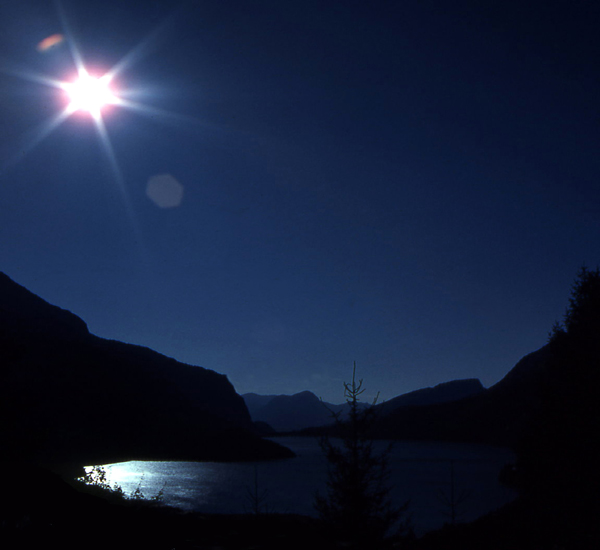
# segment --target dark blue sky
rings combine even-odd
[[[258,1],[187,2],[174,9],[174,2],[64,1],[64,14],[88,68],[107,71],[138,46],[114,84],[128,97],[153,109],[139,112],[113,106],[102,117],[115,155],[112,165],[92,119],[76,113],[32,148],[44,124],[65,107],[62,91],[24,77],[25,73],[67,79],[74,67],[67,42],[41,54],[35,47],[45,36],[64,32],[55,3],[25,0],[0,7],[0,269],[42,297],[81,316],[96,335],[148,346],[174,358],[226,373],[239,392],[290,393],[308,389],[327,400],[339,402],[354,359],[371,395],[380,390],[383,398],[456,378],[477,377],[487,386],[499,381],[521,357],[543,345],[554,322],[562,318],[578,267],[600,264],[600,139],[599,5],[593,2],[445,1],[370,2]],[[146,194],[149,179],[170,173],[185,189],[180,206],[160,209]]]

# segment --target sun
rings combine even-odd
[[[38,52],[42,53],[61,45],[68,47],[73,61],[72,78],[62,80],[24,70],[6,70],[0,63],[0,73],[6,72],[15,76],[59,90],[62,107],[56,114],[39,125],[31,140],[22,147],[9,164],[18,163],[34,148],[71,117],[81,114],[93,122],[116,179],[122,183],[122,177],[104,119],[112,107],[129,110],[155,119],[159,118],[174,119],[196,124],[195,119],[170,112],[136,101],[137,97],[150,95],[143,89],[133,89],[114,85],[116,78],[122,84],[121,75],[132,66],[134,62],[146,55],[147,51],[158,38],[173,22],[175,15],[168,18],[108,70],[100,71],[97,66],[85,64],[80,48],[76,44],[64,13],[59,4],[58,9],[64,33],[57,33],[48,37],[40,42],[37,47]]]
[[[119,103],[119,100],[111,88],[111,75],[108,73],[98,78],[89,74],[84,67],[79,72],[78,77],[72,82],[67,82],[61,83],[61,87],[67,94],[69,101],[67,109],[70,114],[78,111],[88,112],[93,118],[98,119],[103,108],[108,105]]]

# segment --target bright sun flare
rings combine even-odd
[[[35,147],[74,114],[82,114],[92,119],[116,177],[120,182],[122,178],[104,120],[105,111],[112,106],[139,112],[146,115],[182,118],[177,115],[131,100],[141,91],[137,90],[115,88],[114,79],[142,55],[147,47],[165,27],[167,21],[128,53],[115,65],[106,72],[99,73],[97,67],[89,71],[85,65],[81,53],[72,40],[64,14],[59,10],[64,28],[64,34],[54,34],[38,44],[38,51],[43,52],[64,42],[69,46],[74,64],[74,78],[65,81],[18,70],[14,75],[60,90],[63,107],[56,115],[41,124],[37,134],[13,162],[18,162],[27,153]],[[6,71],[0,65],[0,74]]]
[[[70,101],[68,109],[71,113],[79,110],[87,112],[95,117],[99,116],[103,107],[110,104],[115,104],[118,100],[110,88],[111,75],[105,75],[99,78],[89,75],[86,71],[82,71],[74,82],[62,84],[62,88],[66,91]]]

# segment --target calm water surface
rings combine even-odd
[[[238,513],[251,512],[253,508],[251,494],[255,492],[255,479],[264,504],[263,511],[315,515],[313,500],[316,491],[326,492],[327,464],[316,439],[293,437],[272,438],[293,450],[298,458],[263,462],[239,463],[157,462],[137,461],[105,465],[110,484],[118,483],[128,495],[139,487],[145,497],[152,497],[162,489],[165,503],[185,509],[209,513]],[[399,504],[409,500],[414,525],[418,534],[440,527],[448,520],[449,507],[444,504],[444,496],[450,496],[452,473],[454,469],[455,492],[466,495],[464,501],[457,509],[460,521],[470,521],[505,504],[516,497],[516,493],[500,484],[497,477],[503,465],[514,460],[514,455],[510,450],[485,446],[437,443],[433,442],[396,442],[389,462],[392,473],[393,499]],[[384,449],[386,442],[377,442]]]

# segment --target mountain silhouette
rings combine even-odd
[[[457,380],[441,383],[435,386],[421,389],[406,393],[386,401],[377,406],[380,415],[390,414],[393,410],[403,407],[422,406],[457,401],[464,398],[476,395],[486,390],[478,379],[465,379],[463,380]]]
[[[399,407],[392,411],[381,419],[376,428],[377,436],[395,439],[422,440],[435,440],[480,443],[514,446],[527,431],[539,413],[541,402],[542,383],[552,356],[551,348],[547,345],[522,358],[504,378],[490,388],[450,402]]]
[[[321,401],[315,394],[309,391],[304,391],[291,395],[262,395],[254,393],[249,393],[242,395],[254,422],[265,422],[278,432],[298,431],[309,428],[326,426],[334,423],[333,414],[339,414],[342,420],[348,409],[348,404],[333,404]],[[479,380],[475,379],[457,380],[440,384],[432,388],[425,388],[404,394],[377,405],[378,415],[387,415],[397,408],[410,406],[425,405],[454,401],[483,392],[484,388]],[[368,406],[365,402],[360,406]]]
[[[322,401],[313,393],[308,390],[291,395],[261,395],[253,393],[242,394],[253,420],[257,422],[265,422],[278,432],[286,432],[300,430],[305,428],[325,426],[334,422],[333,413],[342,413],[348,408],[346,404],[336,405]]]
[[[290,457],[294,454],[284,447],[255,435],[251,419],[243,399],[236,392],[226,376],[204,368],[185,364],[144,347],[101,338],[90,334],[84,321],[72,313],[46,302],[0,272],[0,417],[1,460],[33,460],[46,464],[65,463],[94,464],[134,459],[195,460],[242,460]]]

